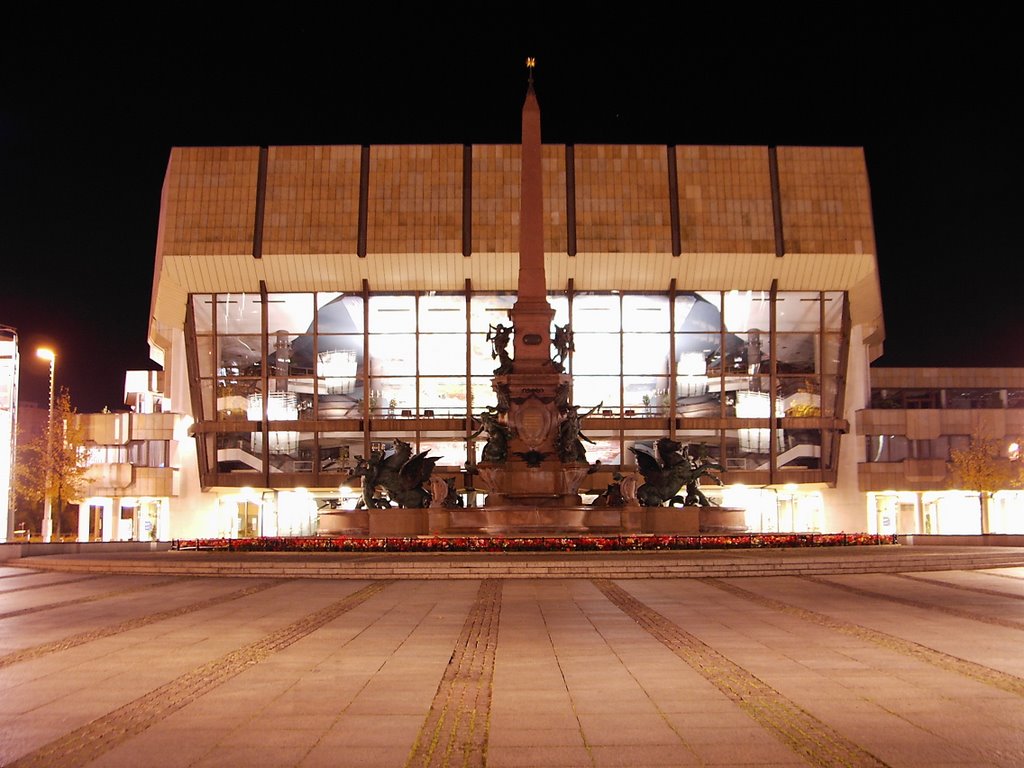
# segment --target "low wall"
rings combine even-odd
[[[142,542],[122,541],[120,542],[94,542],[8,543],[0,543],[0,562],[19,559],[23,557],[50,555],[92,553],[98,554],[114,552],[139,552],[170,551],[172,542]]]
[[[913,534],[902,534],[898,536],[898,543],[910,546],[918,545],[923,546],[991,546],[1024,547],[1024,534],[987,534],[965,535]]]

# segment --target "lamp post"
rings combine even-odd
[[[52,536],[52,502],[50,492],[50,487],[52,476],[53,429],[55,389],[55,368],[56,354],[51,348],[37,348],[37,357],[49,361],[49,411],[47,431],[46,490],[44,501],[44,513],[42,525],[43,542],[50,543]]]

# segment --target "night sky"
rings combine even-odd
[[[121,406],[124,369],[150,368],[146,336],[161,186],[171,146],[517,142],[525,82],[524,57],[534,55],[545,142],[570,142],[864,146],[872,193],[887,335],[884,355],[875,365],[1024,366],[1024,316],[1020,304],[1024,150],[1014,119],[1022,94],[1020,45],[1007,18],[915,18],[909,11],[883,18],[836,21],[805,17],[800,27],[777,20],[749,24],[746,44],[737,43],[732,19],[673,19],[657,15],[532,30],[528,25],[433,15],[410,19],[396,7],[389,14],[408,21],[384,35],[378,18],[275,18],[245,26],[204,15],[136,25],[121,19],[63,19],[64,32],[37,24],[7,25],[0,37],[0,323],[17,327],[22,343],[22,398],[45,403],[48,368],[33,352],[44,341],[58,349],[57,377],[82,412]]]

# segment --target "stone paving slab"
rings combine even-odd
[[[0,766],[246,766],[686,766],[1020,766],[1024,760],[1024,579],[1024,566],[893,575],[886,573],[709,578],[564,578],[351,580],[112,576],[31,590],[45,610],[4,614],[5,601],[30,592],[0,595],[0,635],[9,650],[0,666]],[[64,599],[72,585],[83,603],[75,606]]]

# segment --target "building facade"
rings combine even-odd
[[[858,465],[858,486],[867,496],[869,523],[882,533],[974,534],[979,532],[1016,533],[1024,532],[1024,493],[1013,487],[996,489],[986,506],[987,519],[983,519],[979,491],[959,488],[951,465],[952,451],[969,449],[973,440],[992,441],[994,463],[1005,463],[1011,486],[1019,473],[1015,469],[1024,435],[1024,369],[926,368],[876,368],[871,370],[871,394],[869,407],[856,413],[856,431],[864,442],[864,461]]]
[[[165,367],[165,408],[190,418],[192,439],[178,443],[182,482],[168,512],[170,536],[312,533],[322,526],[325,511],[350,503],[354,493],[343,486],[356,457],[399,438],[441,457],[435,473],[452,478],[470,505],[488,491],[473,470],[482,446],[474,417],[494,402],[489,328],[507,320],[517,282],[520,146],[514,145],[174,148],[163,188],[149,335],[153,359]],[[631,448],[668,436],[705,447],[727,468],[716,500],[748,509],[748,525],[761,530],[865,530],[865,503],[856,483],[862,448],[850,434],[855,412],[868,405],[868,365],[880,352],[884,334],[867,176],[862,150],[849,148],[543,145],[545,266],[555,325],[572,324],[575,343],[568,362],[591,461],[602,464],[589,478],[584,497],[603,491],[615,473],[636,470]]]

